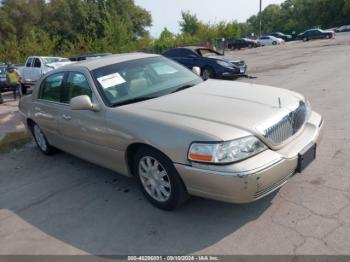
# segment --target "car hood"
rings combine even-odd
[[[222,56],[219,55],[215,56],[206,56],[209,58],[220,60],[221,60],[231,63],[237,63],[242,62],[242,59],[238,57],[232,56]]]
[[[240,82],[212,80],[208,80],[193,87],[182,91],[146,101],[127,105],[122,107],[137,114],[152,118],[158,121],[168,122],[179,127],[185,127],[211,134],[215,137],[222,140],[227,140],[234,139],[236,134],[239,136],[252,134],[261,135],[257,130],[257,126],[264,125],[281,114],[286,114],[287,109],[294,106],[304,99],[302,95],[283,89]]]

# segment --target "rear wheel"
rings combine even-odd
[[[46,137],[43,132],[40,128],[36,123],[33,123],[31,127],[33,135],[34,138],[37,145],[41,152],[47,155],[50,155],[56,152],[56,148],[55,148],[49,144]]]
[[[253,48],[253,44],[249,44],[248,47],[249,48]]]
[[[141,190],[148,200],[155,206],[161,209],[168,210],[172,210],[178,207],[188,199],[188,194],[185,186],[172,163],[165,155],[154,149],[149,147],[142,147],[136,154],[133,166],[134,173],[136,176]]]
[[[326,37],[326,39],[330,39],[331,37],[331,36],[327,34]]]

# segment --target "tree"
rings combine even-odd
[[[198,31],[200,24],[196,15],[194,14],[192,14],[188,11],[182,11],[181,13],[182,19],[179,23],[181,30],[182,33],[192,35],[196,34]]]

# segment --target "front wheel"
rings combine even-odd
[[[307,37],[304,37],[303,40],[305,42],[309,40]]]
[[[31,127],[33,135],[34,138],[37,145],[41,152],[47,155],[50,155],[56,152],[56,149],[48,143],[47,139],[43,132],[37,124],[33,123]]]
[[[326,39],[330,39],[332,37],[330,35],[326,35]]]
[[[203,71],[202,72],[202,78],[203,80],[207,80],[211,78],[214,78],[214,71],[209,67],[205,67]]]
[[[272,45],[277,45],[277,43],[278,42],[274,41],[273,40]]]
[[[177,208],[187,200],[188,194],[185,186],[172,163],[167,157],[155,149],[148,147],[142,147],[136,154],[133,168],[140,187],[143,193],[149,201],[155,206],[161,209],[168,210],[172,210]]]

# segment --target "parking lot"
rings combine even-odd
[[[267,47],[231,52],[247,61],[249,75],[257,78],[236,80],[285,88],[305,94],[310,100],[314,110],[322,113],[326,122],[323,141],[318,150],[317,160],[303,173],[295,176],[279,191],[252,204],[242,205],[229,204],[197,198],[193,198],[181,208],[173,212],[165,212],[151,206],[144,198],[134,181],[64,153],[49,157],[42,155],[32,142],[10,153],[0,155],[0,254],[94,254],[101,255],[156,254],[350,254],[350,161],[350,149],[349,144],[350,132],[350,33],[337,34],[337,39],[305,42],[293,42],[277,47]]]

